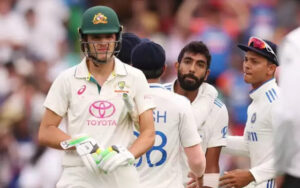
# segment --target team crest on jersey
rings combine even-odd
[[[122,81],[118,82],[118,86],[122,91],[125,87],[125,81]]]
[[[107,24],[108,23],[107,18],[107,17],[101,13],[99,13],[95,15],[93,19],[93,24],[98,24],[102,23],[103,24]]]
[[[222,135],[222,138],[226,138],[228,130],[228,126],[224,126],[226,127],[223,127],[221,131]]]
[[[126,85],[125,81],[119,81],[117,85],[118,88],[114,91],[117,93],[128,93],[128,90],[125,90]]]
[[[252,124],[255,123],[256,119],[256,113],[253,113],[252,117],[251,118],[251,122]]]

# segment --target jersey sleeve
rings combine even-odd
[[[274,159],[271,159],[267,161],[258,166],[256,166],[250,169],[251,174],[252,174],[255,179],[256,183],[258,184],[264,181],[266,181],[275,177],[276,175],[276,171],[274,167]]]
[[[143,73],[141,72],[140,71],[137,78],[136,78],[134,87],[136,88],[136,92],[134,98],[137,107],[138,113],[138,114],[142,114],[146,110],[155,108],[157,106],[155,106],[153,98],[150,93],[150,88],[148,83]]]
[[[197,127],[196,123],[192,110],[192,108],[189,102],[187,100],[182,107],[182,112],[179,127],[180,140],[183,147],[188,147],[193,146],[202,142],[202,140],[199,135],[197,131]]]
[[[208,148],[213,147],[221,146],[225,146],[226,144],[226,138],[228,127],[228,114],[227,109],[224,104],[220,107],[215,107],[218,108],[222,108],[215,113],[211,114],[209,118],[213,119],[213,123],[212,125],[208,125],[212,127],[210,135],[211,135],[209,140],[208,143]]]
[[[62,117],[67,113],[69,101],[68,99],[70,98],[67,83],[67,79],[66,81],[65,77],[63,73],[59,75],[52,84],[50,89],[47,95],[46,99],[44,103],[44,107],[45,107],[56,113],[58,115]]]

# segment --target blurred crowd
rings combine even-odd
[[[212,55],[211,73],[207,81],[218,88],[220,96],[227,106],[229,112],[230,122],[229,128],[232,135],[242,135],[246,119],[247,107],[250,101],[248,94],[251,88],[243,82],[242,63],[243,54],[237,49],[236,44],[247,41],[250,36],[254,35],[280,44],[281,39],[291,30],[300,25],[300,0],[112,0],[108,1],[98,0],[0,0],[0,161],[0,187],[26,187],[31,188],[46,187],[53,188],[61,172],[60,163],[60,152],[55,150],[39,146],[36,141],[37,132],[43,111],[43,101],[52,82],[59,73],[65,69],[78,63],[82,57],[80,53],[78,29],[83,11],[90,6],[99,5],[106,5],[112,7],[117,13],[125,32],[132,32],[143,38],[148,38],[162,45],[166,52],[168,69],[163,78],[163,82],[171,81],[176,78],[174,66],[179,52],[184,45],[193,40],[202,40],[207,44]],[[236,158],[224,156],[221,161],[222,170],[235,167],[243,167],[246,162]]]

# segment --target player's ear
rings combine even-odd
[[[206,81],[210,73],[210,69],[208,69],[206,70],[206,74],[204,80],[205,81]]]
[[[176,70],[180,69],[179,68],[179,62],[176,61],[174,64]]]
[[[269,63],[268,66],[268,75],[270,75],[274,76],[275,74],[275,73],[277,66],[275,64],[271,63]]]

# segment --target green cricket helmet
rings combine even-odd
[[[109,7],[103,6],[95,6],[90,8],[85,11],[82,18],[81,27],[79,28],[79,32],[81,36],[81,47],[82,51],[86,54],[87,57],[90,57],[97,62],[99,62],[99,60],[94,56],[97,56],[97,53],[91,54],[90,49],[89,50],[91,44],[95,49],[95,43],[93,44],[89,42],[86,41],[86,37],[85,36],[89,34],[116,34],[116,38],[114,51],[109,53],[113,54],[111,55],[117,55],[120,50],[121,37],[122,27],[120,24],[118,17],[114,10]],[[102,61],[100,61],[100,63],[105,63]]]
[[[107,34],[118,33],[122,30],[122,26],[120,25],[118,17],[114,10],[108,7],[104,6],[96,6],[88,9],[84,12],[81,25],[81,30],[82,34]]]

